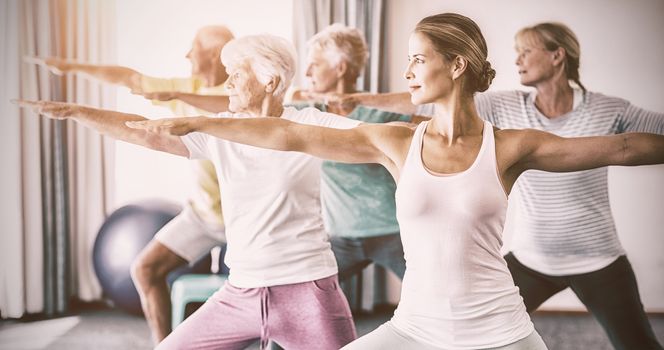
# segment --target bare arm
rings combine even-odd
[[[630,133],[607,136],[565,138],[544,132],[533,130],[524,130],[523,147],[524,154],[522,161],[525,169],[534,169],[555,172],[566,172],[586,170],[610,165],[629,166],[647,165],[664,163],[664,136],[644,133]]]
[[[395,93],[368,94],[358,94],[357,99],[358,97],[359,104],[383,110],[404,114],[408,114],[412,115],[416,113],[416,106],[411,103],[410,98],[410,94],[406,92],[399,92]]]
[[[323,101],[335,110],[344,111],[348,114],[357,106],[360,105],[373,108],[396,113],[411,115],[416,114],[416,106],[411,103],[410,98],[410,94],[406,92],[373,94],[373,93],[333,94],[325,94],[302,92],[301,95],[306,98],[319,101]]]
[[[413,132],[409,127],[381,124],[363,124],[352,129],[335,129],[296,123],[284,119],[271,117],[238,119],[232,118],[215,118],[197,117],[195,118],[177,118],[128,123],[130,127],[140,128],[154,133],[180,136],[193,132],[200,132],[231,141],[274,150],[303,152],[320,158],[349,163],[378,163],[383,165],[397,175],[408,148],[408,143]]]
[[[97,65],[82,63],[51,57],[47,58],[31,57],[27,57],[23,60],[27,62],[38,64],[46,67],[55,74],[61,75],[72,72],[80,72],[107,83],[124,86],[133,91],[139,91],[140,87],[141,73],[127,67],[122,66],[104,65]]]
[[[189,151],[179,137],[168,135],[161,135],[148,132],[144,130],[138,130],[127,127],[125,123],[132,121],[143,121],[148,120],[141,116],[137,115],[99,109],[67,103],[46,101],[14,101],[20,106],[26,108],[30,108],[37,113],[53,119],[71,119],[89,128],[97,131],[104,135],[134,144],[152,149],[186,157],[189,157]]]
[[[213,113],[219,113],[228,111],[229,101],[229,97],[222,95],[203,95],[173,91],[168,91],[164,92],[148,92],[138,93],[147,99],[163,101],[180,100],[196,108]]]

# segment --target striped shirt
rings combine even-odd
[[[516,197],[518,211],[514,218],[514,233],[512,251],[521,262],[534,270],[551,275],[568,275],[591,272],[607,266],[624,252],[617,235],[609,204],[608,183],[608,169],[605,167],[591,170],[567,173],[551,173],[533,170],[525,171],[514,184],[519,193]],[[497,127],[505,129],[522,129],[529,128],[542,130],[564,137],[579,137],[617,134],[627,132],[646,132],[664,134],[664,114],[651,112],[634,106],[625,100],[592,92],[576,92],[577,100],[572,111],[562,116],[550,119],[540,113],[534,104],[535,92],[513,91],[480,93],[474,98],[479,114]]]

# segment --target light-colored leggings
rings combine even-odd
[[[257,288],[236,288],[228,282],[201,307],[181,324],[166,338],[158,345],[156,349],[244,349],[256,340],[261,340],[261,348],[265,347],[269,338],[287,349],[325,349],[336,350],[354,340],[357,336],[349,306],[338,284],[337,274],[320,280],[294,284]]]
[[[342,350],[375,350],[379,349],[406,350],[416,349],[421,350],[440,350],[440,348],[419,342],[407,334],[399,330],[389,321],[388,321],[375,330],[363,336],[342,348]],[[537,332],[533,331],[529,336],[510,344],[504,346],[486,349],[487,350],[547,350],[547,347]]]

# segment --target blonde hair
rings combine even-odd
[[[279,81],[274,91],[275,97],[283,98],[287,88],[289,87],[295,71],[296,63],[296,58],[295,49],[289,41],[283,38],[267,34],[242,37],[231,41],[222,48],[221,57],[222,63],[227,67],[233,67],[247,62],[262,84],[267,84],[273,77],[278,77]]]
[[[544,45],[547,50],[552,51],[562,48],[565,50],[565,71],[567,78],[575,83],[584,91],[586,91],[585,87],[580,81],[579,69],[580,65],[580,44],[574,32],[568,27],[561,23],[546,22],[523,28],[515,35],[516,39],[532,40],[536,40]]]
[[[436,51],[449,61],[453,60],[458,56],[464,57],[468,63],[464,76],[463,87],[464,92],[471,94],[487,90],[495,76],[496,72],[487,60],[488,51],[486,42],[477,24],[469,18],[455,13],[444,13],[423,18],[416,26],[414,32],[423,34],[432,42]]]
[[[363,35],[358,29],[349,27],[339,23],[335,23],[327,27],[313,36],[307,43],[309,50],[315,48],[320,49],[329,60],[335,65],[345,62],[347,66],[351,78],[355,79],[360,75],[364,67],[368,57],[368,53],[366,43]]]

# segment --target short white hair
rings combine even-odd
[[[259,81],[263,84],[267,84],[272,78],[279,77],[279,82],[273,93],[277,97],[283,97],[290,84],[295,72],[296,64],[296,56],[294,46],[287,40],[277,36],[267,34],[247,36],[235,39],[226,44],[222,50],[221,55],[222,62],[226,67],[231,68],[244,63],[248,63]]]
[[[316,48],[322,50],[323,53],[331,62],[335,66],[341,63],[342,61],[346,63],[350,71],[357,76],[361,74],[368,57],[368,52],[366,43],[363,35],[358,29],[354,28],[348,27],[340,23],[336,23],[327,27],[316,34],[307,42],[309,50]]]

